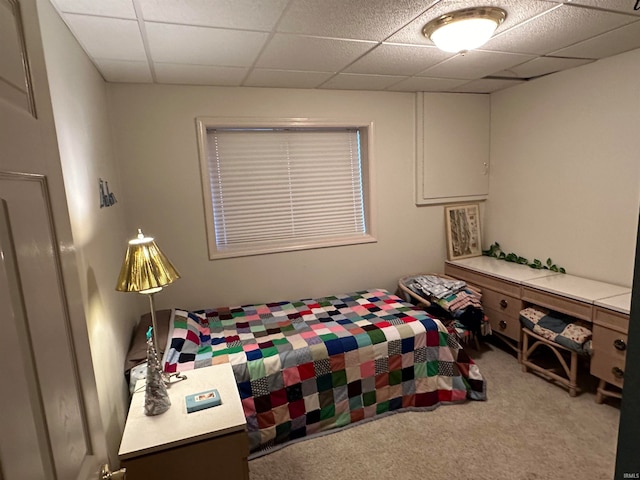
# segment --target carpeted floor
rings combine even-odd
[[[343,478],[351,480],[423,479],[498,480],[611,480],[614,474],[620,401],[611,398],[601,405],[595,403],[595,383],[583,367],[580,383],[584,391],[572,399],[565,389],[531,373],[523,373],[514,355],[497,342],[482,344],[480,350],[469,350],[487,381],[488,401],[438,407],[435,411],[398,413],[320,437],[298,442],[249,462],[251,480],[313,480]]]

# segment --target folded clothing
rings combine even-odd
[[[420,296],[433,297],[440,299],[454,294],[462,289],[466,286],[466,282],[459,280],[442,278],[436,275],[420,275],[411,279],[407,286]]]
[[[577,323],[574,319],[541,307],[529,307],[520,312],[519,318],[522,325],[540,336],[581,354],[591,355],[591,343],[592,331],[588,328]]]

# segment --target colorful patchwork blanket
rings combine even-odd
[[[246,418],[252,456],[298,439],[359,422],[385,413],[415,408],[433,409],[442,404],[486,399],[486,384],[477,366],[441,322],[385,290],[369,290],[321,298],[195,311],[173,310],[169,335],[170,342],[163,358],[165,372],[176,372],[227,362],[232,364]]]
[[[570,317],[557,312],[550,311],[544,307],[529,307],[521,311],[519,315],[520,323],[525,327],[546,339],[557,343],[569,349],[574,350],[580,354],[591,355],[591,343],[592,331],[585,326],[579,324],[579,320]]]

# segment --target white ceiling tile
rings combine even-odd
[[[563,58],[553,57],[537,57],[535,59],[513,67],[505,71],[506,75],[501,72],[493,74],[496,76],[513,76],[521,78],[531,78],[541,76],[593,62],[593,60],[589,59]]]
[[[397,83],[406,78],[405,76],[383,75],[374,75],[352,74],[343,73],[335,76],[325,83],[322,84],[320,88],[354,90],[383,90],[388,87]]]
[[[355,60],[367,51],[375,46],[375,42],[354,41],[282,34],[276,34],[270,41],[256,64],[256,67],[286,70],[303,70],[333,72],[338,72]]]
[[[129,20],[71,14],[64,14],[64,19],[75,36],[81,40],[80,44],[90,57],[94,59],[107,59],[133,61],[146,61],[146,56],[137,20]]]
[[[467,80],[441,78],[417,77],[411,77],[387,88],[387,90],[396,91],[407,91],[411,92],[420,91],[430,92],[447,91],[467,82]]]
[[[134,82],[163,82],[298,88],[334,88],[403,91],[477,91],[482,93],[508,87],[498,77],[517,79],[517,75],[539,75],[574,67],[587,59],[603,58],[640,47],[640,8],[637,0],[250,0],[50,0],[81,45],[107,81]],[[448,12],[474,6],[494,6],[506,9],[507,19],[498,27],[496,36],[480,49],[459,57],[440,52],[422,34],[423,27],[430,20]]]
[[[289,0],[270,0],[266,2],[259,0],[166,0],[138,0],[141,8],[144,20],[149,21],[191,25],[206,26],[252,30],[270,31],[276,23]]]
[[[149,66],[147,62],[139,62],[111,60],[98,59],[93,61],[101,73],[106,81],[111,82],[142,83],[154,83]]]
[[[158,83],[193,85],[208,85],[239,86],[246,74],[248,69],[239,67],[223,67],[196,65],[170,64],[163,63],[154,63],[154,67]]]
[[[60,12],[112,17],[127,19],[136,19],[136,14],[132,0],[101,0],[97,1],[79,0],[51,0],[52,3]]]
[[[145,23],[150,52],[154,62],[181,64],[214,65],[236,67],[250,66],[254,62],[268,35],[264,33],[239,31],[202,27],[193,27],[155,23]]]
[[[490,52],[478,50],[474,50],[463,54],[459,54],[454,57],[424,71],[421,75],[433,77],[458,78],[461,79],[475,79],[490,75],[498,71],[507,69],[533,59],[533,56],[498,52]]]
[[[347,2],[343,0],[292,0],[281,21],[278,25],[278,32],[352,39],[382,41],[420,14],[438,0],[351,0]]]
[[[488,50],[507,51],[544,55],[570,45],[629,23],[635,20],[636,17],[563,4],[546,13],[495,36],[481,48]]]
[[[490,93],[524,83],[526,82],[526,80],[508,79],[478,79],[460,86],[455,87],[451,91],[463,93]]]
[[[402,45],[388,44],[381,44],[351,65],[345,69],[345,72],[366,74],[399,75],[413,75],[454,55],[453,54],[444,52],[435,47],[429,46]]]
[[[390,37],[387,41],[398,43],[434,45],[422,33],[423,28],[429,21],[447,13],[464,8],[493,6],[502,8],[508,13],[505,21],[497,28],[496,34],[556,6],[543,1],[533,0],[442,0],[419,17]]]
[[[294,88],[315,88],[331,77],[334,73],[328,72],[294,71],[263,69],[253,69],[243,84],[243,86],[265,87]]]
[[[596,58],[598,59],[622,53],[633,49],[640,48],[640,20],[633,23],[573,45],[569,47],[552,52],[551,55],[581,58]]]
[[[596,7],[609,10],[616,11],[629,14],[638,15],[640,16],[640,10],[638,6],[637,0],[573,0],[571,4]]]

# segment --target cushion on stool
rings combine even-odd
[[[581,354],[591,355],[591,339],[592,333],[590,329],[572,322],[568,321],[568,317],[563,318],[561,314],[539,307],[530,307],[521,311],[519,318],[522,325],[540,336]]]

